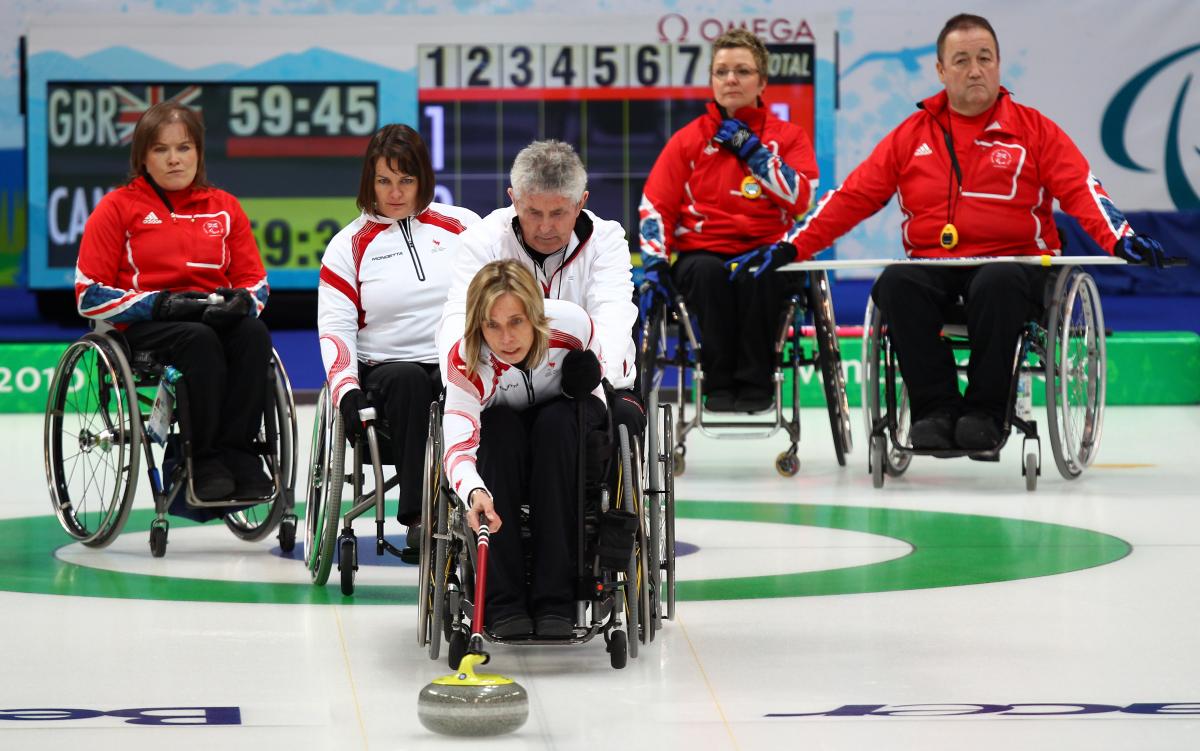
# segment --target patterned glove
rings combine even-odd
[[[1124,259],[1130,263],[1158,268],[1163,268],[1165,259],[1165,250],[1158,241],[1149,236],[1136,234],[1119,239],[1113,248],[1113,255]]]
[[[739,120],[730,118],[723,121],[713,139],[717,143],[731,152],[744,162],[756,151],[761,147],[760,139],[750,129],[746,124]]]
[[[740,255],[726,262],[725,266],[730,270],[729,281],[735,281],[740,278],[744,278],[755,267],[752,276],[756,279],[766,273],[777,269],[796,260],[797,256],[797,250],[795,246],[786,242],[779,242],[772,245],[764,246]]]

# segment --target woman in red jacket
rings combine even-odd
[[[772,243],[808,208],[817,180],[817,166],[809,135],[799,126],[776,117],[760,100],[767,83],[768,52],[762,42],[746,29],[734,29],[717,38],[712,44],[712,100],[705,113],[675,133],[657,159],[645,183],[640,208],[640,245],[646,278],[664,295],[673,295],[676,282],[699,318],[707,408],[711,410],[757,412],[772,405],[773,338],[785,285],[779,275],[730,281],[726,262],[747,251]],[[672,250],[677,256],[674,268],[669,265]]]
[[[193,470],[193,490],[200,500],[265,497],[273,491],[273,483],[264,473],[261,459],[251,448],[262,418],[271,346],[270,334],[259,318],[268,294],[266,275],[246,216],[234,196],[211,186],[206,180],[203,149],[204,127],[197,113],[172,101],[150,107],[137,122],[131,144],[131,180],[102,199],[85,226],[76,268],[75,295],[80,315],[118,327],[133,349],[159,351],[181,374],[186,387]]]

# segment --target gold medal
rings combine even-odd
[[[743,180],[740,187],[740,191],[743,196],[749,199],[758,199],[762,194],[762,187],[754,177],[748,175]]]
[[[954,248],[958,243],[958,233],[956,227],[951,223],[947,223],[942,229],[940,237],[940,245],[945,249],[949,250]]]

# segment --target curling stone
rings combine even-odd
[[[433,681],[420,691],[418,706],[418,716],[422,724],[431,731],[448,735],[474,737],[498,735],[514,731],[527,721],[529,709],[527,692],[521,685],[504,676],[492,674],[475,674],[474,667],[486,659],[485,655],[469,653],[463,656],[457,674],[444,676]]]

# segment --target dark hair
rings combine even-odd
[[[938,36],[936,45],[937,59],[941,63],[943,56],[945,39],[948,34],[955,31],[977,28],[983,29],[990,33],[996,44],[996,55],[999,56],[999,48],[997,35],[988,20],[981,16],[963,13],[950,18],[945,24]]]
[[[768,52],[764,44],[755,34],[744,28],[732,28],[713,40],[711,47],[712,59],[719,50],[744,48],[751,52],[756,64],[761,81],[766,82],[768,78],[768,69],[769,57]],[[710,74],[713,66],[710,61]]]
[[[434,190],[434,175],[427,147],[419,134],[409,126],[401,124],[389,124],[379,129],[372,137],[365,152],[357,203],[358,209],[376,215],[375,172],[376,163],[381,156],[392,170],[417,177],[418,182],[417,200],[419,207],[413,215],[421,213],[432,201]]]
[[[140,176],[148,176],[145,165],[147,152],[157,138],[161,128],[174,122],[182,123],[194,145],[197,152],[197,170],[191,187],[207,187],[204,154],[204,125],[199,113],[177,102],[168,100],[151,106],[140,117],[135,127],[132,139],[130,158],[130,182]]]

